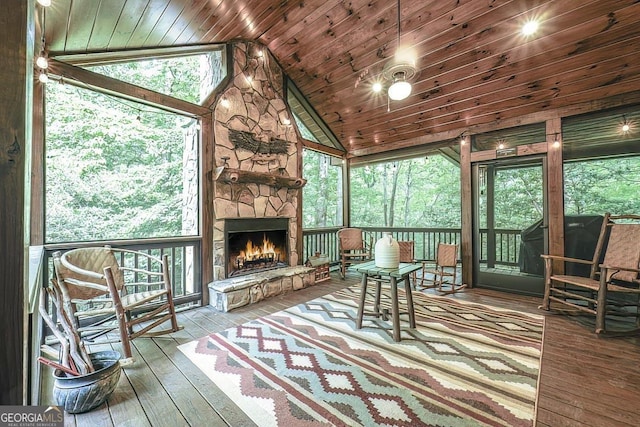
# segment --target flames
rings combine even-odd
[[[240,258],[248,260],[254,260],[264,258],[274,258],[281,253],[277,248],[276,245],[267,238],[266,235],[263,235],[263,239],[261,244],[255,245],[250,239],[247,243],[245,249],[240,251],[239,256]]]

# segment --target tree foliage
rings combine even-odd
[[[310,150],[303,150],[303,177],[308,180],[303,190],[303,228],[317,228],[338,226],[342,224],[342,167],[331,165],[331,156]]]
[[[46,240],[52,242],[155,237],[180,235],[182,227],[182,166],[184,146],[184,128],[194,125],[194,120],[69,85],[49,84],[46,93]],[[181,91],[188,90],[179,82],[166,83],[168,72],[166,65],[152,71],[146,70],[145,79],[171,84],[171,90]],[[122,64],[113,74],[140,74],[139,63]],[[197,79],[197,67],[194,72]]]
[[[431,156],[426,158],[397,161],[353,168],[351,172],[351,221],[354,226],[421,227],[441,227],[456,228],[460,227],[460,168],[442,156]]]
[[[184,130],[195,125],[193,120],[70,85],[49,84],[46,91],[46,242],[53,242],[155,237],[178,235],[182,232]],[[460,228],[460,167],[443,156],[433,156],[354,167],[351,171],[351,222],[352,226],[439,228]],[[565,214],[570,215],[640,213],[640,200],[637,196],[640,180],[640,156],[604,159],[565,163],[564,170]],[[525,167],[495,169],[495,228],[523,229],[543,217],[542,167]],[[303,176],[309,181],[302,191],[303,228],[342,226],[342,166],[328,155],[305,149],[303,159]],[[197,102],[201,75],[198,58],[194,56],[168,61],[145,61],[96,67],[95,71],[192,102]],[[480,226],[486,227],[486,199],[480,196],[479,207]],[[307,128],[302,128],[303,137],[312,138]]]

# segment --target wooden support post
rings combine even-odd
[[[2,275],[0,282],[0,323],[2,327],[0,361],[0,405],[23,405],[27,400],[27,368],[29,364],[26,337],[27,322],[25,296],[25,285],[27,276],[29,223],[29,186],[33,76],[33,47],[35,36],[34,14],[36,2],[20,0],[1,0],[0,5],[0,55],[2,62],[0,69],[0,154],[0,251],[0,271]]]
[[[546,178],[548,217],[548,253],[552,255],[564,256],[564,205],[563,172],[563,156],[561,126],[561,118],[557,118],[546,121],[546,125],[547,143],[548,147],[547,152],[547,171]],[[564,266],[562,262],[554,260],[554,272],[564,272]],[[557,147],[554,143],[557,135],[560,144]]]
[[[462,281],[470,287],[473,285],[473,263],[472,250],[473,228],[472,218],[473,206],[471,176],[471,144],[469,141],[460,147],[461,152],[460,167],[461,191],[461,241]]]

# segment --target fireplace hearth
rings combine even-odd
[[[288,266],[289,262],[288,249],[288,218],[252,218],[250,219],[234,219],[225,221],[226,247],[226,269],[227,277],[231,277]]]

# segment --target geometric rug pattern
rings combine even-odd
[[[544,321],[543,317],[531,315],[414,292],[417,329],[410,329],[404,314],[400,342],[393,342],[390,322],[380,318],[366,317],[361,330],[355,330],[359,286],[355,286],[179,346],[180,350],[259,426],[530,426],[534,423],[536,394]]]

